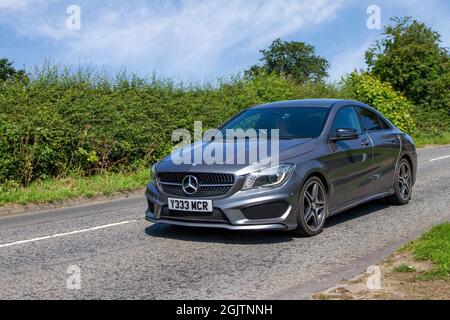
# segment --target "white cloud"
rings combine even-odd
[[[28,0],[0,0],[0,9],[4,10],[7,9],[21,9],[27,6],[32,1]]]
[[[229,55],[252,53],[267,46],[274,38],[286,36],[303,28],[308,28],[333,18],[336,12],[342,5],[341,1],[323,0],[314,1],[300,0],[251,0],[212,0],[208,1],[182,0],[183,1],[141,2],[114,2],[94,8],[92,2],[81,2],[82,18],[82,28],[78,33],[64,29],[66,16],[52,14],[42,8],[39,12],[39,18],[31,23],[24,18],[15,20],[17,31],[31,37],[41,36],[61,41],[60,57],[73,61],[84,59],[96,64],[119,66],[125,65],[135,69],[145,69],[149,74],[154,68],[162,73],[183,76],[190,75],[194,77],[207,74],[215,74],[223,59]],[[25,3],[31,0],[19,0]],[[36,12],[32,18],[38,17]]]
[[[71,35],[65,27],[65,20],[66,16],[64,11],[52,15],[51,9],[56,0],[0,0],[0,23],[7,25],[21,35],[31,37],[46,37],[54,39],[61,39],[67,36]]]
[[[332,0],[309,1],[305,0],[142,0],[127,1],[117,0],[100,1],[78,0],[69,2],[56,0],[0,0],[0,24],[22,36],[49,41],[52,45],[48,52],[42,52],[42,56],[50,57],[57,61],[76,63],[83,61],[96,65],[117,68],[123,66],[143,74],[148,74],[155,70],[162,74],[177,76],[184,79],[230,74],[256,62],[258,49],[266,48],[273,39],[292,37],[302,42],[302,32],[307,30],[309,35],[319,25],[335,19],[338,13],[342,13],[344,6],[349,10],[361,10],[354,13],[362,15],[366,12],[357,8],[356,1]],[[390,16],[411,15],[425,22],[443,34],[443,46],[449,46],[448,10],[444,8],[445,0],[415,0],[392,2],[379,0],[384,21]],[[366,39],[355,44],[342,45],[336,56],[327,55],[332,65],[330,72],[332,80],[338,80],[340,76],[357,68],[364,67],[364,52],[371,42]],[[66,25],[66,7],[70,4],[80,5],[82,14],[81,31],[67,30]]]
[[[366,68],[365,57],[365,52],[373,42],[373,40],[369,40],[361,44],[356,46],[340,52],[331,60],[330,80],[335,81],[340,81],[341,77],[355,70],[364,69]]]

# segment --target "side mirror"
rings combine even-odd
[[[332,135],[331,139],[334,141],[341,140],[349,140],[358,139],[359,136],[357,131],[356,129],[344,128],[340,128],[336,130],[336,132]]]

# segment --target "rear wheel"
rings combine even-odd
[[[410,201],[412,192],[412,175],[411,166],[408,160],[402,159],[399,164],[396,174],[396,180],[394,188],[396,192],[391,196],[387,198],[388,202],[399,205],[407,204]]]
[[[317,177],[313,176],[306,181],[301,190],[297,212],[297,228],[292,231],[297,235],[308,237],[316,235],[322,232],[328,210],[327,194],[324,186],[321,180]]]

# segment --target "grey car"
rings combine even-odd
[[[314,99],[277,102],[249,108],[227,121],[219,130],[242,128],[267,129],[279,128],[279,165],[258,171],[252,163],[230,164],[174,164],[171,154],[151,168],[151,179],[146,189],[147,206],[146,219],[151,222],[185,226],[219,228],[235,230],[291,230],[299,236],[313,236],[319,234],[323,229],[326,218],[371,200],[385,198],[392,204],[403,205],[410,201],[417,170],[417,158],[415,145],[411,137],[397,128],[375,109],[360,102],[348,100]]]

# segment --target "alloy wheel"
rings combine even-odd
[[[311,231],[315,231],[321,227],[325,218],[326,212],[326,194],[321,184],[315,181],[311,181],[305,189],[303,200],[304,202],[304,220],[306,224]]]
[[[411,171],[409,166],[407,162],[402,162],[400,167],[399,169],[398,180],[400,197],[404,200],[405,200],[409,199],[411,192]]]

